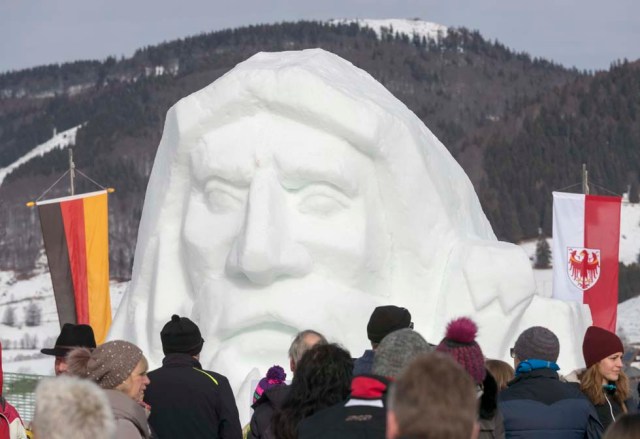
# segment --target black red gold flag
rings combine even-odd
[[[88,324],[92,326],[97,344],[102,343],[105,339],[111,323],[111,309],[109,287],[108,224],[108,213],[107,190],[37,202],[44,241],[60,323]]]

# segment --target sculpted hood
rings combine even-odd
[[[416,328],[429,340],[439,339],[446,322],[451,317],[482,308],[497,300],[502,311],[509,311],[532,295],[535,288],[528,259],[518,247],[497,241],[468,177],[443,145],[409,109],[371,76],[342,58],[318,48],[302,51],[256,54],[205,88],[181,100],[169,110],[147,189],[139,231],[131,283],[112,326],[111,337],[118,336],[133,341],[148,354],[153,365],[163,357],[158,333],[171,314],[193,316],[194,292],[199,289],[187,272],[181,233],[191,181],[189,154],[209,132],[253,114],[266,113],[290,119],[336,135],[373,160],[389,236],[391,257],[388,265],[393,303],[407,304],[413,314],[425,316]],[[460,294],[449,297],[453,288]],[[504,278],[504,272],[517,273]]]

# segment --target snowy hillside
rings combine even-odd
[[[19,279],[13,272],[0,271],[0,338],[3,348],[2,352],[3,368],[4,372],[27,373],[33,373],[43,375],[53,375],[53,357],[41,354],[39,350],[44,347],[53,347],[60,330],[50,277],[43,260],[39,265],[32,277]],[[110,286],[112,314],[114,314],[125,290],[127,283],[120,283],[112,282]]]
[[[4,168],[0,168],[0,185],[9,174],[19,167],[36,157],[42,156],[54,149],[63,149],[69,146],[73,146],[75,143],[77,130],[82,126],[77,126],[67,130],[56,134],[49,140],[35,147],[31,151],[20,158],[10,165]]]
[[[416,19],[337,19],[328,22],[332,24],[349,24],[356,23],[361,27],[368,27],[375,31],[378,37],[382,38],[383,34],[390,32],[394,33],[405,34],[410,37],[416,36],[420,38],[424,37],[429,40],[434,40],[446,36],[448,27],[439,24]]]

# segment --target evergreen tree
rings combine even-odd
[[[544,235],[545,234],[540,233],[536,246],[536,255],[534,267],[538,269],[547,269],[551,267],[551,251],[548,243]]]
[[[25,325],[29,327],[39,326],[41,324],[42,310],[40,306],[36,303],[34,301],[30,301],[26,308],[25,313]]]
[[[5,310],[3,318],[2,323],[8,326],[13,327],[16,325],[16,316],[15,309],[13,306],[9,305]]]

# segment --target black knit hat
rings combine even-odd
[[[376,307],[371,316],[367,326],[367,334],[370,341],[374,343],[379,343],[387,335],[394,331],[405,328],[409,328],[411,324],[411,314],[407,309],[391,305]]]
[[[174,314],[169,322],[165,324],[160,334],[164,353],[166,354],[175,353],[185,353],[193,355],[197,355],[201,351],[204,340],[202,339],[200,331],[197,325],[189,319],[185,317],[180,317]]]

